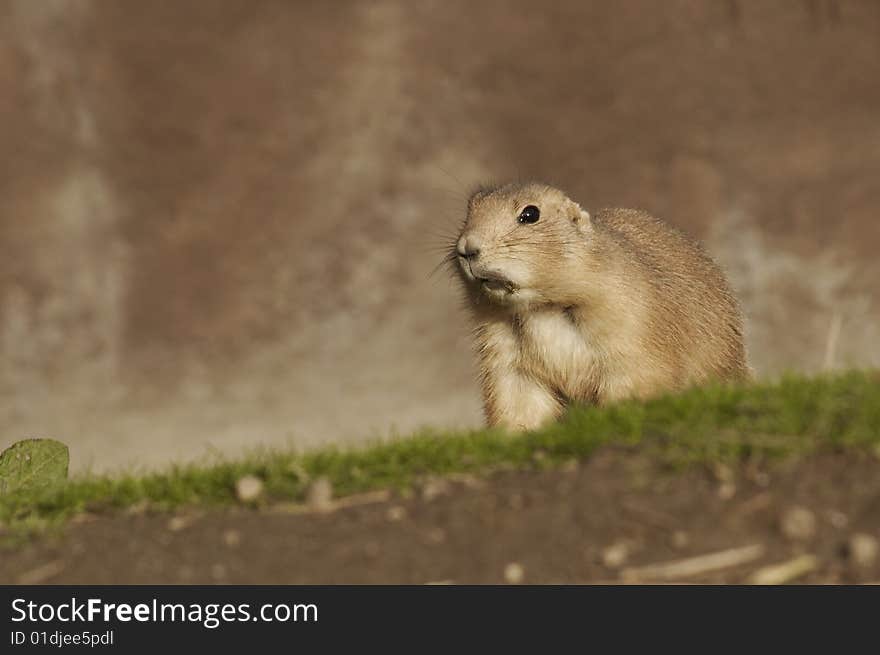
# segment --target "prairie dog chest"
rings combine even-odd
[[[569,315],[560,310],[546,310],[538,312],[532,312],[519,317],[517,327],[519,358],[521,366],[563,390],[576,385],[578,379],[587,374],[595,359],[595,353],[584,331],[577,326]]]

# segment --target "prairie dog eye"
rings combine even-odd
[[[518,222],[522,224],[531,224],[537,222],[540,216],[540,211],[538,207],[533,205],[527,205],[521,212],[518,218]]]

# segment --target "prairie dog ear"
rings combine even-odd
[[[591,216],[587,211],[581,208],[579,204],[573,201],[569,201],[570,205],[569,210],[572,222],[578,230],[585,233],[589,231],[591,227]]]

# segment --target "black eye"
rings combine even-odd
[[[523,209],[518,218],[519,223],[530,224],[537,222],[540,216],[540,212],[539,208],[533,205],[528,205]]]

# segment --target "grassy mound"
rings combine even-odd
[[[382,488],[405,488],[424,476],[460,473],[481,473],[502,468],[544,467],[587,456],[601,446],[616,444],[646,449],[674,465],[755,457],[778,457],[830,449],[853,448],[880,453],[880,375],[873,372],[854,372],[838,376],[808,379],[789,376],[777,383],[732,387],[706,387],[641,403],[633,401],[603,408],[581,407],[570,410],[562,421],[539,431],[516,435],[489,430],[460,433],[421,432],[408,438],[378,443],[354,450],[326,449],[304,453],[265,451],[237,461],[174,467],[170,471],[136,476],[80,476],[48,488],[21,491],[0,495],[0,524],[10,529],[35,527],[52,523],[80,512],[125,508],[145,503],[160,510],[186,505],[227,505],[239,503],[235,491],[236,481],[249,474],[261,478],[265,491],[262,502],[303,500],[310,482],[322,476],[330,481],[337,497]]]

